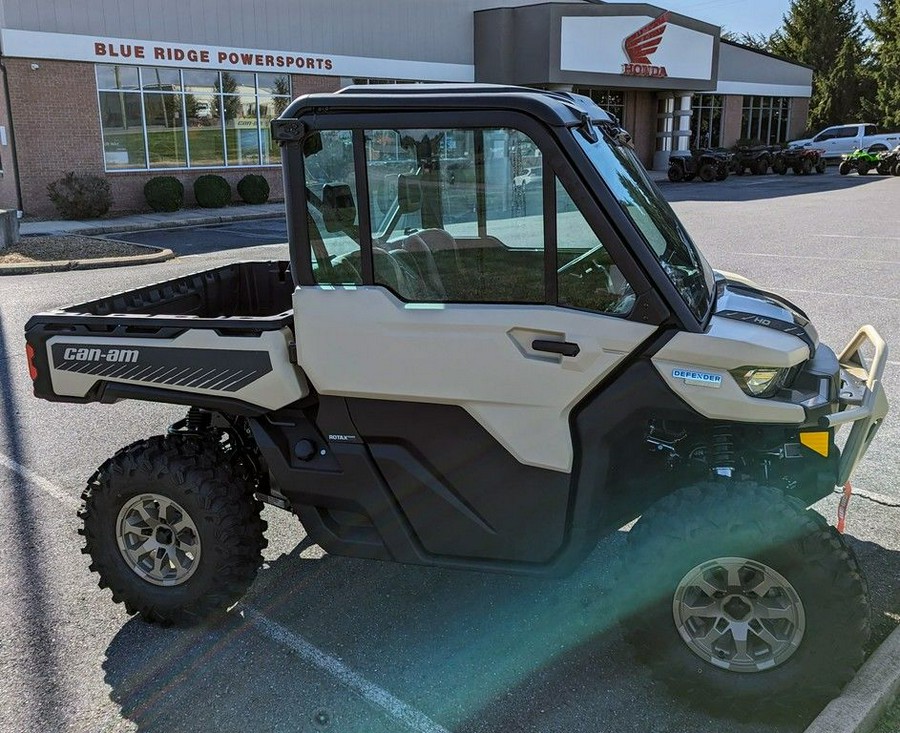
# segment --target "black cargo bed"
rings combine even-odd
[[[291,299],[294,287],[288,261],[236,263],[36,315],[27,323],[26,332],[37,326],[57,331],[86,330],[148,335],[159,330],[194,328],[213,328],[220,331],[255,331],[280,329],[292,322]]]

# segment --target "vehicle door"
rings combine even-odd
[[[837,130],[840,128],[832,127],[822,131],[812,138],[812,147],[825,151],[824,155],[828,157],[836,155],[834,151],[836,140]]]
[[[574,408],[657,329],[635,316],[637,295],[650,287],[587,191],[569,168],[548,163],[562,159],[550,136],[528,117],[498,126],[460,125],[458,112],[450,125],[438,115],[421,113],[421,123],[401,128],[374,124],[363,130],[322,130],[305,158],[315,282],[297,287],[294,302],[299,362],[320,395],[344,398],[354,424],[427,552],[438,554],[545,561],[564,543],[575,451],[569,417]]]
[[[862,146],[861,126],[857,125],[847,125],[838,128],[835,140],[835,154],[841,155],[851,153]]]

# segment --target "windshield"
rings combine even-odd
[[[642,234],[667,276],[675,286],[697,319],[703,322],[710,307],[714,292],[714,278],[712,270],[693,242],[669,205],[654,189],[643,167],[630,147],[616,139],[618,131],[607,124],[601,126],[605,133],[592,143],[577,131],[573,133],[604,181],[629,217]]]

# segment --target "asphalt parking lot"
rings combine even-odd
[[[96,586],[76,532],[78,497],[93,469],[123,445],[161,431],[182,414],[179,408],[148,403],[78,406],[37,401],[31,396],[21,333],[29,314],[240,259],[286,257],[282,222],[268,220],[126,235],[121,238],[171,247],[180,257],[160,265],[4,278],[0,282],[0,612],[0,731],[338,731],[342,733],[548,731],[622,733],[800,733],[816,711],[799,711],[795,719],[776,725],[710,718],[675,701],[633,661],[615,629],[587,642],[581,620],[593,601],[589,590],[621,547],[620,534],[603,542],[583,569],[564,581],[534,580],[416,568],[326,556],[303,542],[302,526],[288,515],[266,508],[270,543],[259,579],[223,625],[187,630],[157,628],[131,618]],[[824,342],[841,347],[862,323],[873,323],[894,348],[885,375],[885,387],[896,405],[900,390],[900,178],[837,176],[832,167],[824,176],[733,177],[723,183],[662,183],[661,188],[715,268],[741,273],[790,298],[808,312]],[[847,534],[870,579],[878,640],[900,621],[900,418],[890,415],[856,476]],[[837,498],[824,500],[816,507],[833,521]]]

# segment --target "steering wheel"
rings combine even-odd
[[[558,275],[571,277],[583,282],[588,281],[594,281],[596,289],[601,290],[608,294],[614,294],[614,284],[607,265],[600,261],[600,255],[604,248],[599,246],[591,249],[557,269]]]

